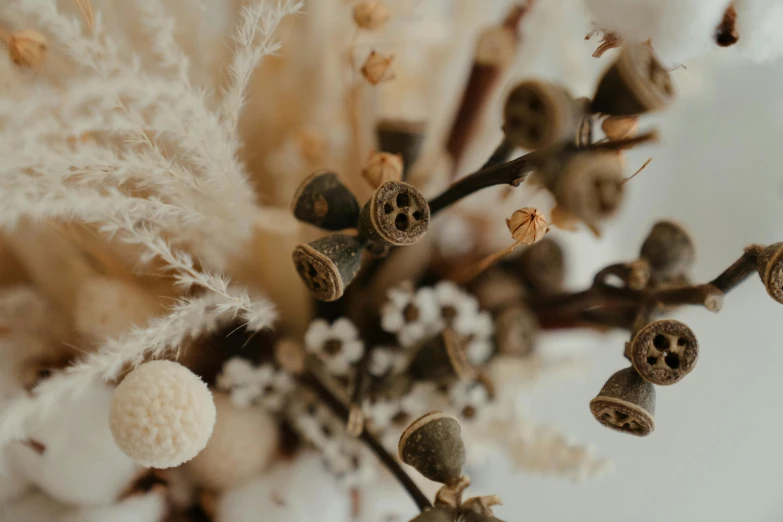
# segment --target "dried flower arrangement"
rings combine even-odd
[[[521,469],[578,479],[602,474],[608,462],[549,428],[531,425],[515,403],[519,388],[572,364],[542,356],[536,346],[540,332],[577,328],[627,331],[627,367],[612,374],[588,407],[599,423],[624,433],[645,437],[655,429],[655,387],[676,384],[695,368],[700,350],[696,335],[685,323],[666,317],[686,304],[718,312],[726,294],[757,272],[770,297],[783,304],[783,243],[748,246],[735,262],[707,284],[691,282],[696,246],[681,224],[661,219],[643,240],[636,260],[607,265],[584,291],[566,291],[564,251],[548,232],[586,227],[597,237],[623,203],[628,175],[624,151],[657,141],[658,131],[637,132],[640,117],[668,108],[675,95],[668,66],[693,55],[685,37],[766,57],[780,48],[755,42],[772,29],[745,31],[758,17],[756,1],[669,2],[585,0],[603,37],[594,57],[619,46],[589,97],[575,97],[563,84],[532,78],[502,86],[524,37],[524,21],[538,9],[534,0],[506,2],[501,19],[477,28],[473,2],[456,3],[449,22],[462,32],[480,28],[455,110],[424,119],[419,108],[436,104],[444,85],[431,86],[438,66],[455,46],[436,38],[411,50],[405,37],[422,39],[433,27],[413,28],[403,6],[377,0],[260,0],[236,12],[218,3],[183,9],[180,1],[137,0],[121,7],[92,0],[10,0],[0,8],[0,36],[6,53],[0,74],[1,193],[0,290],[0,504],[11,504],[29,520],[199,520],[238,522],[264,515],[274,521],[333,520],[495,521],[496,495],[461,499],[470,482],[462,468],[480,463],[482,446],[503,449]],[[476,172],[461,176],[494,97],[502,97],[502,138]],[[492,186],[508,189],[484,213],[505,220],[511,245],[485,239],[488,224],[456,205]],[[511,204],[513,190],[534,185],[556,202],[550,212]],[[239,20],[231,44],[207,30],[210,18],[229,12]],[[413,500],[420,513],[380,490],[392,477]],[[686,32],[671,17],[676,8],[693,9],[699,22]],[[196,34],[184,35],[167,9],[187,12]],[[639,29],[639,13],[655,31]],[[410,91],[430,94],[411,103]],[[469,223],[454,234],[448,223]]]

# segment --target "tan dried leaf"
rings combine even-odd
[[[395,78],[394,72],[391,69],[394,59],[394,55],[384,55],[374,50],[369,53],[360,70],[361,73],[370,84],[376,85],[382,82],[389,81]]]
[[[389,11],[385,4],[382,0],[365,0],[356,4],[353,9],[353,19],[356,25],[360,28],[370,30],[374,30],[383,26],[389,18]]]
[[[27,29],[11,34],[8,41],[8,50],[11,61],[18,66],[35,67],[41,63],[45,56],[47,45],[47,39],[39,32],[31,29]]]
[[[525,207],[514,212],[510,218],[506,220],[508,228],[513,238],[519,243],[530,245],[542,239],[548,230],[548,223],[545,217],[537,209],[530,207]]]
[[[362,175],[369,185],[374,189],[389,181],[402,181],[403,161],[401,155],[382,152],[372,154],[362,171]]]

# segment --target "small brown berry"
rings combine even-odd
[[[514,211],[510,218],[506,220],[507,227],[511,233],[513,239],[522,244],[531,245],[542,239],[548,230],[548,224],[546,219],[543,214],[536,209],[531,207],[526,207]]]
[[[389,181],[402,181],[403,165],[402,156],[398,154],[393,154],[382,152],[372,154],[362,171],[362,175],[369,185],[374,189]]]
[[[581,104],[575,101],[568,91],[561,86],[536,80],[519,83],[509,94],[504,107],[504,122],[503,129],[507,140],[516,146],[530,150],[534,150],[564,140],[572,140],[576,138],[576,133],[582,118]]]
[[[11,34],[8,40],[8,50],[11,61],[18,66],[35,67],[39,65],[44,59],[47,47],[47,39],[39,32],[31,29],[27,29]]]
[[[639,436],[646,436],[654,430],[655,392],[654,386],[640,377],[634,368],[630,367],[615,373],[610,377],[597,396],[590,403],[591,412],[600,423],[612,429]]]
[[[655,284],[665,283],[680,279],[687,275],[693,265],[695,257],[695,248],[690,235],[678,224],[672,221],[660,221],[655,223],[640,249],[640,257],[647,260],[649,264],[651,282]]]
[[[389,11],[385,4],[382,0],[363,0],[355,5],[352,12],[354,22],[360,28],[370,30],[375,30],[381,28],[387,21],[389,17]]]
[[[356,227],[360,211],[358,203],[348,188],[343,184],[335,173],[328,171],[317,171],[304,180],[296,190],[292,203],[292,212],[298,220],[311,224],[325,230],[336,231]]]
[[[641,377],[654,384],[661,385],[670,385],[679,381],[692,371],[696,364],[698,357],[698,343],[695,335],[688,326],[677,320],[668,319],[653,322],[640,330],[628,346],[628,355],[634,367]]]
[[[297,247],[293,253],[293,259],[297,272],[313,295],[318,299],[324,301],[335,301],[341,297],[345,289],[353,279],[360,268],[363,251],[359,239],[355,237],[339,234],[335,234]]]
[[[766,288],[770,296],[778,302],[783,304],[783,242],[773,244],[765,248],[759,256],[757,263],[757,269],[762,281]]]
[[[364,78],[372,85],[376,85],[382,82],[393,80],[395,76],[391,68],[394,60],[394,55],[384,55],[372,50],[365,60],[360,70]]]
[[[645,44],[628,44],[623,46],[617,59],[601,78],[591,105],[592,112],[621,116],[630,116],[660,110],[670,104],[675,94],[669,74],[655,56],[651,47]]]
[[[430,218],[429,205],[423,195],[412,185],[398,181],[389,181],[380,186],[374,193],[361,210],[359,225],[360,235],[372,242],[393,245],[409,245],[415,243],[421,239],[427,231]]]
[[[421,417],[408,426],[401,436],[398,447],[400,460],[413,467],[426,478],[439,483],[446,484],[456,482],[461,476],[466,457],[464,444],[461,435],[461,429],[457,419],[447,413],[439,411],[432,411]]]

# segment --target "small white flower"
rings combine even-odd
[[[232,404],[240,408],[245,408],[255,403],[259,403],[271,412],[280,412],[289,394],[294,389],[294,382],[290,375],[283,371],[274,369],[269,363],[256,368],[248,360],[238,357],[234,357],[225,362],[221,372],[217,378],[217,385],[219,389],[229,392]]]
[[[345,318],[340,318],[330,325],[324,319],[316,319],[310,325],[305,335],[304,341],[307,351],[314,354],[320,359],[331,374],[338,376],[347,376],[353,363],[357,362],[362,356],[364,352],[364,344],[358,337],[358,331],[351,321]]]
[[[472,382],[468,382],[458,381],[449,388],[449,398],[452,405],[458,412],[461,417],[470,420],[477,418],[482,412],[490,400],[489,394],[485,385],[478,381]]]
[[[257,368],[257,377],[260,382],[261,387],[259,401],[269,412],[278,412],[282,410],[288,395],[294,388],[294,382],[292,377],[285,371],[275,370],[271,365],[267,364]]]
[[[410,359],[400,349],[391,347],[375,347],[372,351],[368,367],[369,373],[376,377],[384,377],[390,375],[398,375],[405,369]]]
[[[410,347],[441,331],[443,326],[435,300],[434,291],[430,288],[425,287],[415,291],[406,288],[401,287],[390,289],[387,295],[388,299],[381,309],[381,326],[385,331],[396,334],[401,345],[406,348]]]
[[[378,398],[373,400],[365,400],[362,408],[367,422],[375,431],[382,431],[392,426],[394,419],[400,412],[400,401],[395,399],[382,398]]]
[[[492,316],[485,311],[478,314],[473,323],[473,329],[468,338],[466,345],[466,353],[470,363],[477,366],[486,362],[491,356],[494,350],[494,345],[492,338],[494,331]]]
[[[400,409],[412,419],[417,418],[431,410],[433,399],[437,393],[437,386],[431,382],[416,382],[411,389],[400,401]]]
[[[479,307],[478,300],[472,295],[462,290],[455,284],[449,281],[441,281],[434,288],[434,292],[436,303],[444,325],[453,328],[460,336],[467,336],[472,334],[475,328],[475,323],[479,315]]]

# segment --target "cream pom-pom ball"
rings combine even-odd
[[[128,330],[134,325],[144,325],[162,309],[156,299],[137,286],[115,278],[96,276],[88,279],[81,285],[77,293],[74,313],[75,327],[78,332],[92,340],[101,340],[116,336]]]
[[[235,407],[226,393],[213,393],[217,414],[217,419],[213,433],[205,449],[186,466],[195,480],[205,487],[217,490],[221,490],[235,487],[254,476],[271,462],[278,447],[278,428],[275,419],[265,411],[258,407],[242,408]]]
[[[204,382],[187,368],[175,362],[164,360],[156,360],[141,365],[129,373],[116,389],[112,401],[109,421],[111,432],[118,447],[133,460],[143,466],[162,469],[178,466],[194,458],[206,445],[212,433],[216,418],[216,410],[211,393]]]

